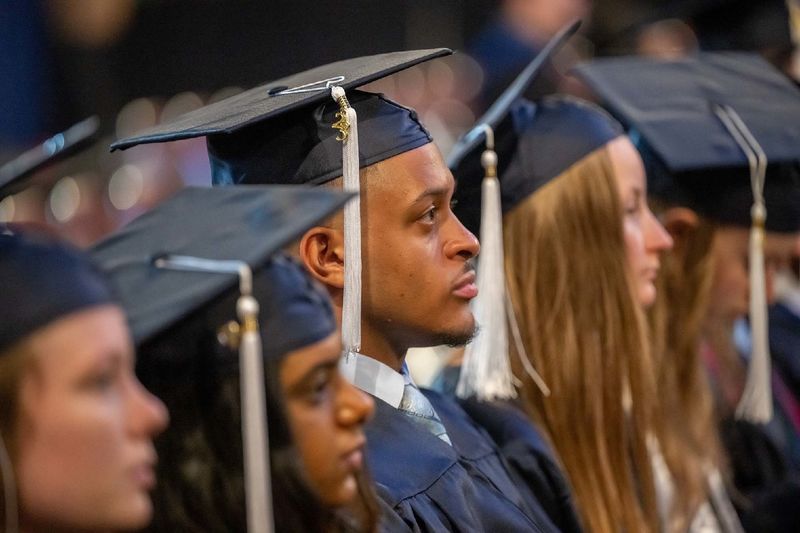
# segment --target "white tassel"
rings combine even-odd
[[[477,274],[478,295],[473,303],[473,311],[480,328],[478,334],[466,348],[456,393],[461,398],[475,396],[480,400],[507,399],[517,397],[508,355],[508,331],[507,327],[501,195],[499,181],[496,176],[497,158],[494,148],[494,141],[492,129],[485,125],[487,150],[482,154],[481,162],[487,174],[482,183],[480,240],[481,246]]]
[[[770,352],[769,347],[764,254],[765,223],[767,215],[763,197],[767,164],[766,154],[735,110],[728,106],[718,106],[715,111],[729,132],[745,154],[748,160],[754,202],[751,211],[752,220],[749,247],[749,271],[750,291],[749,314],[752,339],[752,348],[747,378],[742,396],[736,408],[736,417],[753,423],[766,424],[772,419],[773,413]]]
[[[242,335],[239,348],[240,362],[240,388],[242,411],[242,433],[244,453],[244,474],[247,520],[247,529],[249,533],[271,533],[274,529],[273,524],[268,432],[267,427],[265,389],[262,349],[258,325],[259,303],[248,293],[244,292],[237,302],[237,314],[241,323]]]
[[[767,423],[772,419],[773,413],[771,374],[771,362],[769,349],[765,267],[764,260],[764,228],[765,210],[762,204],[753,205],[753,225],[751,229],[749,246],[750,268],[750,292],[749,313],[752,342],[752,350],[747,379],[742,397],[736,409],[736,417],[756,423]]]
[[[342,337],[346,355],[360,351],[361,339],[361,274],[362,266],[360,199],[356,198],[346,204],[344,208],[345,262],[345,276],[342,318]],[[333,99],[339,104],[341,109],[337,114],[338,122],[333,126],[341,132],[338,138],[343,142],[343,187],[345,191],[359,193],[360,186],[357,114],[347,101],[344,90],[338,86],[332,86],[331,91]]]

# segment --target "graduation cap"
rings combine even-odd
[[[436,49],[388,53],[343,60],[273,81],[186,114],[173,121],[112,144],[111,149],[123,149],[143,143],[163,142],[202,136],[206,137],[214,184],[322,184],[342,175],[344,190],[359,192],[359,169],[419,147],[433,141],[430,135],[420,123],[415,112],[378,95],[353,89],[426,61],[452,53],[448,48]],[[346,272],[342,320],[343,341],[348,352],[360,350],[361,260],[360,204],[352,201],[344,210]]]
[[[534,80],[548,60],[577,30],[580,24],[576,21],[564,27],[495,102],[473,128],[458,141],[448,158],[448,164],[456,178],[455,213],[465,226],[475,233],[479,232],[482,246],[477,275],[479,295],[473,302],[473,311],[481,329],[466,351],[456,392],[461,398],[475,395],[480,399],[510,398],[516,395],[508,355],[508,323],[511,327],[518,353],[522,356],[524,351],[506,290],[502,228],[502,215],[583,157],[622,133],[622,129],[605,113],[576,99],[546,98],[535,104],[519,97]],[[547,386],[523,355],[523,367],[545,394],[550,394]]]
[[[98,139],[100,122],[98,117],[94,116],[86,119],[74,125],[65,131],[57,134],[6,163],[0,167],[0,200],[25,188],[29,177],[40,170],[65,159],[79,152]]]
[[[704,53],[677,62],[633,57],[599,60],[577,67],[576,72],[598,95],[607,109],[626,126],[646,162],[650,193],[666,201],[686,205],[721,223],[749,227],[751,223],[750,208],[753,202],[748,155],[720,117],[723,108],[732,109],[763,151],[767,166],[764,192],[768,213],[765,226],[770,231],[793,232],[800,228],[800,203],[797,170],[800,159],[800,91],[781,73],[755,54],[737,53]]]
[[[187,188],[92,249],[91,254],[105,272],[128,317],[135,341],[140,344],[159,335],[168,335],[169,328],[191,319],[200,310],[213,308],[238,285],[239,294],[235,307],[239,328],[225,330],[227,335],[236,331],[242,399],[242,422],[248,530],[252,532],[272,531],[272,519],[266,427],[263,357],[277,358],[290,351],[323,339],[335,330],[335,321],[326,295],[307,278],[297,264],[271,259],[281,248],[300,236],[304,231],[339,209],[351,195],[330,190],[298,187],[243,186],[224,188]],[[262,335],[268,343],[262,347]]]
[[[703,53],[694,57],[673,61],[657,60],[632,57],[600,60],[577,67],[576,71],[599,96],[610,111],[626,125],[646,164],[651,194],[674,204],[685,205],[720,223],[750,227],[750,281],[751,285],[750,322],[753,334],[753,356],[744,395],[737,409],[737,416],[756,422],[766,422],[772,417],[772,408],[767,331],[763,246],[764,230],[796,232],[800,226],[800,91],[783,75],[758,56],[744,53]]]
[[[0,276],[3,286],[0,298],[0,354],[35,331],[59,318],[84,309],[115,302],[101,273],[84,254],[63,243],[20,234],[2,234],[0,236]]]

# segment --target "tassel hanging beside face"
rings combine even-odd
[[[736,418],[765,425],[773,416],[771,373],[771,361],[769,348],[764,249],[766,210],[763,193],[766,179],[767,157],[760,145],[734,109],[728,106],[716,106],[715,111],[725,127],[746,155],[749,164],[751,185],[753,196],[752,217],[749,245],[749,277],[750,289],[749,318],[752,340],[752,349],[747,378],[742,396],[736,408]]]
[[[360,199],[356,197],[344,206],[345,261],[345,275],[342,317],[342,338],[346,354],[360,351],[361,339],[361,272],[362,268]],[[357,114],[349,104],[342,88],[334,85],[331,89],[332,98],[339,104],[340,108],[336,115],[337,122],[332,126],[340,132],[337,137],[343,144],[342,151],[343,159],[343,187],[345,191],[359,193],[360,189],[358,134]]]
[[[266,421],[266,404],[262,348],[258,322],[259,305],[251,293],[251,275],[249,268],[240,274],[241,295],[237,302],[237,313],[240,323],[241,338],[239,347],[240,367],[240,386],[241,404],[243,409],[242,424],[244,451],[244,476],[246,492],[246,504],[248,533],[272,533],[273,527],[271,482],[269,460],[269,445]]]
[[[481,251],[478,261],[477,278],[478,295],[474,301],[472,307],[479,330],[475,338],[466,348],[456,393],[461,398],[475,396],[480,400],[507,399],[517,397],[508,354],[508,332],[506,310],[506,292],[502,224],[502,210],[500,185],[497,175],[497,156],[494,150],[494,136],[491,127],[484,126],[487,147],[480,159],[486,173],[482,183],[480,239]]]

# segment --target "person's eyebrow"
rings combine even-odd
[[[290,392],[302,392],[302,390],[313,377],[319,372],[329,372],[338,367],[339,361],[338,359],[325,361],[317,364],[313,366],[303,373],[290,388]]]
[[[416,204],[422,202],[422,201],[432,197],[445,196],[449,193],[450,189],[447,185],[442,187],[434,187],[427,189],[421,193],[418,197],[413,200],[412,204]]]
[[[416,204],[433,197],[445,197],[453,192],[455,187],[455,181],[451,175],[446,176],[448,177],[443,178],[440,182],[429,187],[422,192],[413,200],[412,205]]]

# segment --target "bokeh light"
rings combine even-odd
[[[71,220],[77,212],[81,201],[81,193],[80,188],[77,182],[73,177],[67,176],[57,182],[50,192],[48,202],[50,212],[56,221],[60,223],[65,223]]]
[[[145,180],[143,173],[137,165],[131,164],[126,164],[117,169],[112,175],[108,184],[108,196],[111,203],[117,210],[124,211],[133,207],[138,203],[142,196],[144,190]]]

